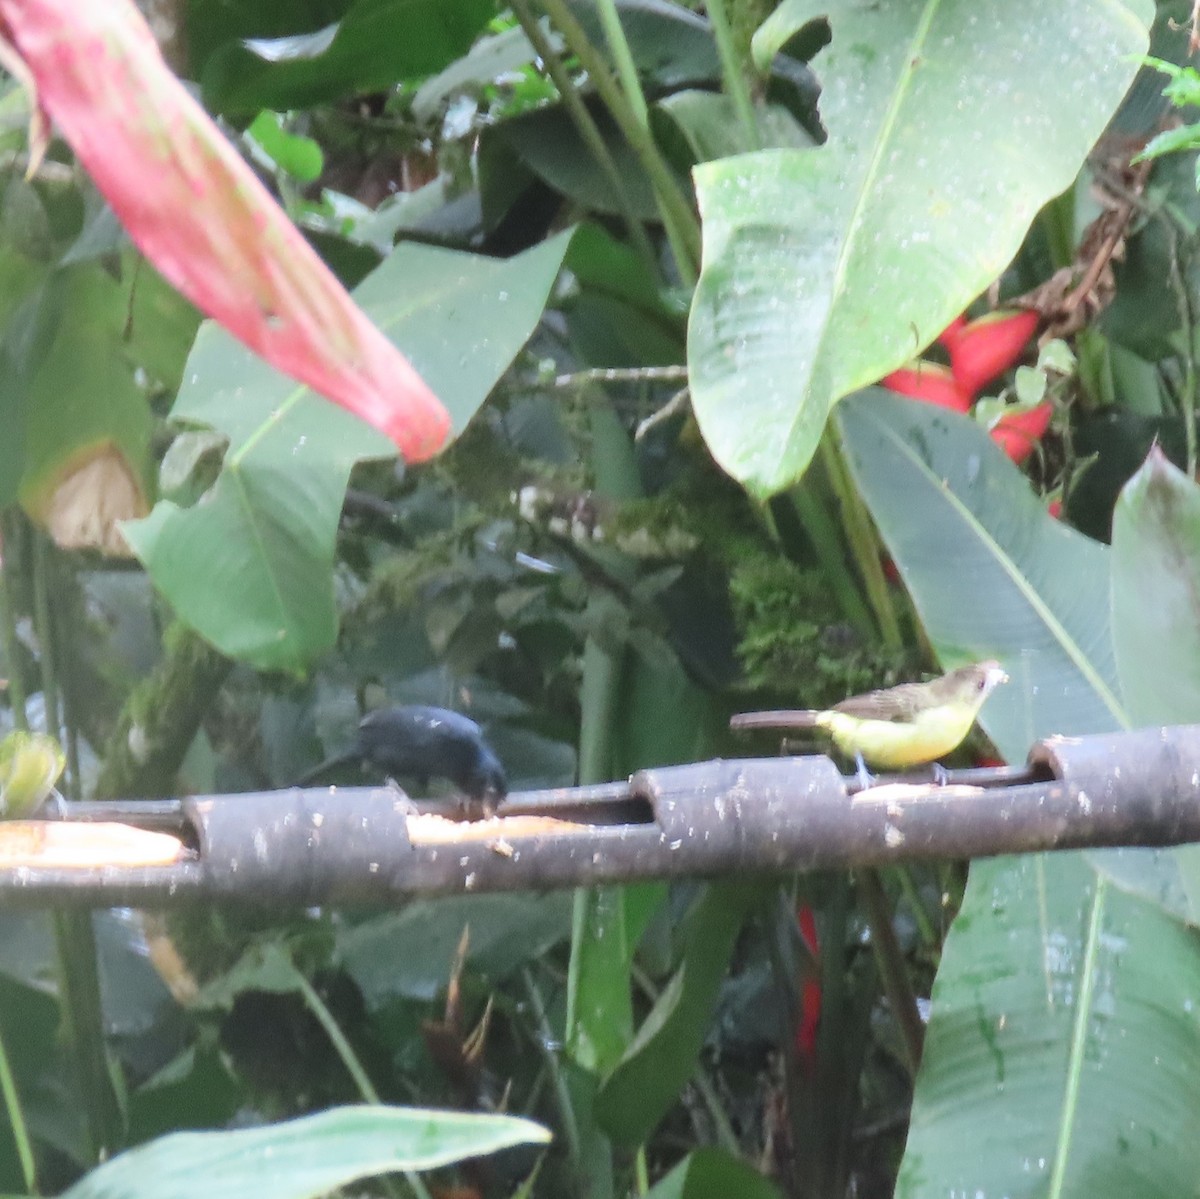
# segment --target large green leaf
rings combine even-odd
[[[840,404],[839,420],[851,469],[940,658],[948,665],[990,657],[1000,658],[1011,678],[986,704],[981,722],[1006,758],[1020,762],[1038,736],[1108,731],[1128,723],[1118,685],[1109,624],[1109,556],[1107,550],[1050,517],[1019,472],[977,423],[951,412],[899,397],[880,389],[870,389]]]
[[[1129,709],[1137,724],[1200,722],[1200,489],[1186,474],[1173,466],[1156,446],[1139,472],[1125,485],[1114,513],[1112,552],[1112,607],[1116,661]]]
[[[1130,714],[1138,725],[1200,722],[1200,489],[1155,446],[1143,466],[1124,487],[1114,512],[1112,551],[1112,620],[1117,666]],[[1200,924],[1200,846],[1190,845],[1151,851],[1120,849],[1089,852],[1088,861],[1118,886],[1162,907],[1165,911],[1194,925]]]
[[[913,1197],[980,1190],[1016,1196],[1186,1194],[1196,1168],[1193,1147],[1175,1142],[1161,1155],[1151,1146],[1171,1139],[1177,1112],[1193,1110],[1200,1045],[1196,1020],[1200,963],[1195,937],[1158,905],[1140,897],[1166,881],[1183,909],[1189,898],[1186,862],[1128,853],[1102,875],[1092,869],[1094,855],[1063,854],[973,863],[962,912],[951,928],[938,976],[898,1194]],[[970,420],[872,390],[841,404],[839,415],[852,470],[936,647],[948,658],[997,655],[1015,678],[990,701],[983,721],[1005,756],[1019,760],[1034,737],[1116,730],[1128,721],[1117,688],[1108,614],[1109,552],[1050,520],[1029,490],[1028,483]],[[1127,895],[1109,880],[1119,874]],[[990,1130],[982,1141],[967,1131]]]
[[[818,149],[761,152],[699,166],[695,173],[704,226],[704,262],[688,335],[692,397],[706,440],[722,465],[759,495],[776,492],[803,474],[833,402],[883,376],[919,351],[1005,268],[1042,204],[1068,186],[1134,75],[1134,55],[1144,52],[1153,6],[1146,0],[1085,0],[1077,6],[1047,5],[1037,0],[903,0],[867,6],[843,0],[825,5],[792,1],[781,6],[756,36],[755,51],[763,63],[796,31],[827,14],[833,41],[813,62],[823,84],[821,114],[830,139]]]
[[[1193,1134],[1194,1114],[1200,1107],[1200,963],[1193,932],[1142,901],[1123,895],[1085,867],[1079,854],[1002,859],[974,864],[964,904],[947,941],[933,993],[933,1008],[897,1193],[901,1199],[984,1194],[1026,1199],[1063,1195],[1091,1199],[1152,1199],[1195,1194],[1200,1170],[1200,1140]]]
[[[432,1169],[516,1145],[544,1143],[551,1137],[540,1125],[515,1117],[364,1105],[339,1108],[284,1123],[236,1131],[175,1133],[130,1151],[99,1167],[65,1193],[71,1199],[207,1199],[216,1194],[228,1199],[302,1199],[319,1196],[377,1174]]]
[[[212,491],[190,509],[163,500],[146,519],[124,527],[128,540],[180,617],[224,652],[262,668],[296,670],[333,643],[336,627],[331,569],[338,518],[350,469],[359,459],[391,456],[395,449],[374,430],[268,366],[211,323],[200,330],[173,413],[177,420],[211,426],[230,440],[224,466]],[[536,326],[571,237],[566,232],[510,260],[500,261],[412,244],[400,247],[355,290],[356,300],[402,350],[448,408],[459,433]]]

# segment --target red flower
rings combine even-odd
[[[143,253],[176,288],[271,364],[364,419],[390,437],[409,461],[425,460],[440,449],[450,430],[450,415],[404,357],[356,305],[239,155],[165,65],[151,32],[130,0],[0,0],[0,33],[7,44],[3,65],[36,87],[35,118],[43,106]],[[31,160],[44,147],[31,144]]]
[[[952,323],[939,339],[947,348],[955,381],[964,392],[974,397],[988,383],[1016,363],[1025,347],[1036,332],[1040,318],[1037,312],[1030,310],[1000,310],[963,324]]]
[[[918,360],[911,365],[889,374],[881,381],[881,385],[897,393],[963,413],[970,409],[972,398],[955,379],[950,370],[937,364]]]
[[[1044,401],[1031,408],[1016,409],[999,417],[990,429],[991,435],[1014,463],[1020,464],[1029,456],[1036,444],[1046,433],[1053,411],[1051,401]]]
[[[936,339],[946,350],[950,351],[957,342],[967,324],[966,318],[963,314],[954,319]]]

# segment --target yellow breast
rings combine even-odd
[[[816,724],[828,731],[841,751],[851,757],[860,752],[869,765],[897,769],[933,762],[954,750],[965,738],[974,721],[974,711],[964,705],[937,707],[920,714],[912,723],[864,719],[833,711],[820,713]]]

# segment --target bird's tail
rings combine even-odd
[[[730,718],[730,728],[735,730],[756,729],[803,729],[819,727],[819,718],[823,713],[818,710],[770,710],[735,714]]]

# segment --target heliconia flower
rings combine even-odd
[[[953,320],[936,339],[945,349],[950,350],[967,324],[966,318],[963,314]]]
[[[952,373],[959,386],[970,396],[976,396],[984,386],[1017,362],[1026,346],[1037,330],[1040,318],[1037,312],[1030,310],[999,310],[957,327],[953,324],[940,338],[949,353]]]
[[[881,385],[895,392],[965,414],[970,409],[972,397],[958,382],[949,369],[938,364],[918,360],[911,365],[891,373],[881,381]]]
[[[410,462],[430,458],[443,445],[451,427],[449,413],[404,357],[358,307],[240,156],[166,66],[149,29],[130,0],[0,0],[1,59],[37,88],[32,107],[49,115],[143,253],[176,288],[267,361],[380,429]]]
[[[1016,409],[1000,416],[990,428],[990,434],[1015,464],[1020,464],[1028,458],[1034,447],[1047,432],[1054,407],[1050,401],[1043,401],[1033,407]]]

